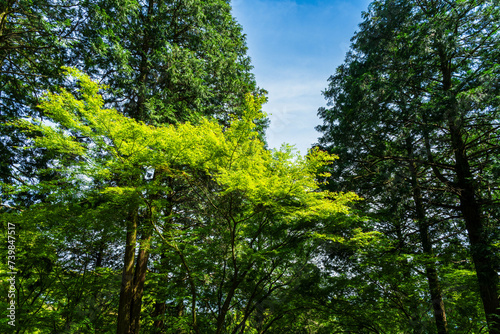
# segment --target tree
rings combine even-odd
[[[149,124],[175,123],[190,120],[196,122],[199,117],[209,115],[218,118],[222,124],[229,124],[231,114],[242,114],[245,104],[244,99],[245,93],[258,91],[250,71],[251,67],[241,29],[232,17],[228,2],[220,0],[202,1],[111,1],[96,1],[86,2],[82,7],[81,15],[85,17],[84,23],[79,30],[79,42],[71,54],[82,62],[75,64],[111,87],[106,95],[106,102],[126,115]],[[129,230],[128,244],[132,245],[138,237],[142,240],[137,244],[148,243],[151,237],[151,230],[142,230],[139,220],[136,232]],[[126,324],[124,317],[129,304],[140,305],[140,287],[133,303],[131,294],[121,299],[123,313],[119,312],[119,324]],[[142,274],[137,274],[135,279],[141,287],[144,283],[149,252],[147,247],[140,253],[137,263],[141,262]],[[138,324],[139,305],[132,316]],[[132,248],[129,249],[125,263],[131,260]],[[261,132],[265,127],[266,119],[260,119]],[[132,277],[130,272],[124,277]]]
[[[325,95],[332,102],[332,108],[319,110],[326,123],[318,128],[325,133],[320,144],[341,148],[346,155],[353,158],[343,173],[367,167],[368,175],[379,172],[377,167],[390,161],[396,166],[403,164],[408,168],[406,172],[388,175],[408,180],[424,249],[430,250],[425,237],[431,221],[424,216],[437,214],[444,221],[453,221],[453,216],[443,212],[446,208],[460,214],[464,222],[470,245],[470,253],[475,265],[481,298],[491,334],[499,331],[496,319],[498,315],[496,259],[492,250],[496,238],[490,217],[495,215],[497,204],[490,194],[494,181],[483,179],[481,172],[495,168],[494,152],[498,152],[499,137],[497,87],[491,80],[498,76],[498,66],[491,56],[496,55],[499,41],[498,26],[499,6],[486,1],[427,2],[375,1],[356,35],[346,62],[330,80],[331,84]],[[429,279],[436,275],[427,269]]]
[[[49,0],[34,1],[16,0],[1,1],[0,8],[0,133],[0,178],[4,184],[14,184],[33,181],[36,169],[45,165],[47,152],[39,150],[32,151],[23,149],[26,137],[7,124],[14,119],[31,116],[40,116],[39,110],[35,109],[44,90],[51,89],[62,83],[62,72],[60,67],[68,62],[65,50],[72,40],[71,32],[79,22],[68,20],[74,1],[68,0],[54,2]],[[17,204],[30,203],[37,200],[35,194],[19,194],[20,198]],[[2,197],[9,189],[2,188]]]
[[[308,258],[298,261],[302,249],[297,245],[306,245],[316,220],[347,210],[346,204],[357,197],[353,194],[331,193],[317,190],[316,170],[335,158],[317,149],[306,158],[293,159],[290,151],[267,152],[255,129],[254,119],[264,116],[259,112],[261,100],[247,97],[247,109],[240,120],[235,116],[228,127],[219,125],[217,120],[202,119],[198,126],[189,123],[156,127],[137,122],[112,109],[103,109],[104,101],[98,93],[99,86],[77,72],[70,71],[81,81],[81,89],[73,95],[67,91],[49,95],[41,107],[52,123],[17,123],[27,131],[41,132],[35,145],[52,149],[58,154],[51,164],[64,176],[56,182],[41,182],[31,187],[47,195],[47,201],[36,205],[21,214],[19,220],[36,212],[40,218],[53,214],[54,206],[67,210],[76,204],[92,203],[94,209],[85,214],[82,220],[96,224],[104,214],[108,219],[106,233],[121,233],[124,224],[135,224],[142,218],[142,229],[151,229],[156,237],[141,246],[150,248],[153,241],[167,259],[181,263],[181,273],[187,280],[186,290],[176,297],[188,299],[188,328],[196,332],[210,332],[243,331],[249,318],[264,301],[293,282],[297,273],[297,267],[304,266]],[[128,294],[144,288],[133,283],[121,288]],[[220,254],[213,261],[203,257],[218,248]],[[177,204],[172,198],[181,188],[183,201]],[[132,275],[131,280],[137,279],[137,273],[126,268],[123,275]],[[126,253],[135,250],[133,243],[127,243]],[[133,328],[135,319],[129,318],[129,327]],[[130,265],[136,266],[133,253]],[[199,203],[188,210],[190,203]],[[126,312],[133,312],[133,303]],[[198,319],[198,312],[206,318]],[[153,171],[163,177],[151,175]],[[217,322],[209,321],[213,315]],[[114,219],[108,214],[114,211]],[[214,296],[212,288],[218,289]],[[138,257],[144,249],[140,247]]]
[[[110,87],[106,99],[114,107],[130,117],[153,124],[170,123],[195,119],[201,115],[212,116],[227,122],[230,114],[242,112],[246,93],[257,91],[243,35],[240,27],[231,15],[228,1],[221,0],[199,1],[126,1],[122,0],[110,1],[95,0],[85,4],[82,14],[94,18],[80,28],[82,37],[74,55],[84,61],[82,68]]]

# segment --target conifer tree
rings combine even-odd
[[[325,133],[319,143],[341,156],[345,163],[344,176],[355,171],[355,177],[363,177],[368,180],[380,177],[381,166],[392,164],[388,179],[398,178],[410,186],[415,216],[419,221],[423,249],[429,249],[425,230],[429,227],[428,215],[441,215],[441,222],[452,222],[455,215],[460,215],[465,226],[470,254],[476,271],[479,290],[490,332],[499,333],[498,279],[496,269],[498,261],[494,249],[497,238],[498,198],[494,195],[499,181],[491,179],[497,163],[494,157],[499,153],[498,98],[498,48],[500,41],[498,27],[500,7],[493,1],[391,1],[373,1],[355,37],[346,61],[330,79],[330,85],[324,96],[330,101],[332,107],[318,111],[325,123],[317,129]],[[379,203],[385,188],[370,188],[374,202]],[[438,317],[440,311],[436,310],[436,322],[439,332],[447,332]],[[448,229],[442,223],[432,229],[442,231]],[[394,172],[405,165],[408,171],[398,174]],[[433,238],[447,238],[442,234]],[[429,291],[438,291],[431,286]]]

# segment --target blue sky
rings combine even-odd
[[[370,0],[232,0],[233,14],[242,26],[247,39],[248,53],[251,58],[258,86],[269,91],[269,102],[262,108],[268,113],[271,123],[267,133],[269,148],[278,148],[285,142],[294,145],[304,155],[321,134],[313,129],[322,122],[317,116],[318,108],[327,104],[320,92],[327,88],[327,79],[343,61],[350,44],[350,40],[361,21],[361,13],[367,10]]]

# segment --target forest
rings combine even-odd
[[[257,86],[242,27],[231,13],[231,0],[0,0],[0,212],[1,238],[0,333],[46,334],[50,333],[287,334],[367,333],[388,334],[500,333],[499,276],[500,254],[500,5],[497,0],[374,0],[368,6],[343,62],[324,84],[327,107],[319,108],[318,140],[304,157],[289,145],[269,150],[266,141],[266,90]]]

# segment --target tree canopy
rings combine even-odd
[[[241,27],[231,14],[230,0],[111,0],[7,0],[0,3],[0,222],[7,247],[2,247],[0,305],[7,313],[0,321],[2,333],[168,333],[172,334],[357,333],[500,333],[499,279],[500,163],[499,83],[500,75],[500,6],[493,0],[373,0],[364,16],[343,63],[332,75],[324,94],[329,106],[318,110],[320,141],[303,157],[287,144],[270,151],[264,141],[268,118],[262,110],[267,93],[256,84]]]
[[[445,305],[457,303],[443,292],[441,281],[449,270],[464,270],[462,265],[456,267],[453,263],[471,263],[467,269],[476,272],[477,287],[491,334],[499,332],[498,276],[496,246],[498,239],[498,177],[495,173],[499,149],[498,98],[498,60],[499,33],[498,28],[500,9],[496,3],[488,1],[374,1],[367,12],[344,63],[330,79],[330,85],[324,93],[331,106],[318,111],[325,123],[317,128],[324,133],[319,145],[342,157],[332,174],[341,180],[334,188],[351,190],[366,198],[368,206],[363,209],[381,225],[373,228],[389,233],[397,244],[397,251],[411,257],[416,274],[425,271],[438,332],[446,333],[454,328],[468,328],[468,324],[462,323],[449,307],[445,314]],[[484,318],[480,317],[474,330],[479,331]],[[414,328],[420,328],[424,325],[417,322]],[[412,237],[415,232],[420,236],[417,240]],[[415,322],[421,316],[411,315]],[[415,261],[420,254],[424,255],[421,260]]]

